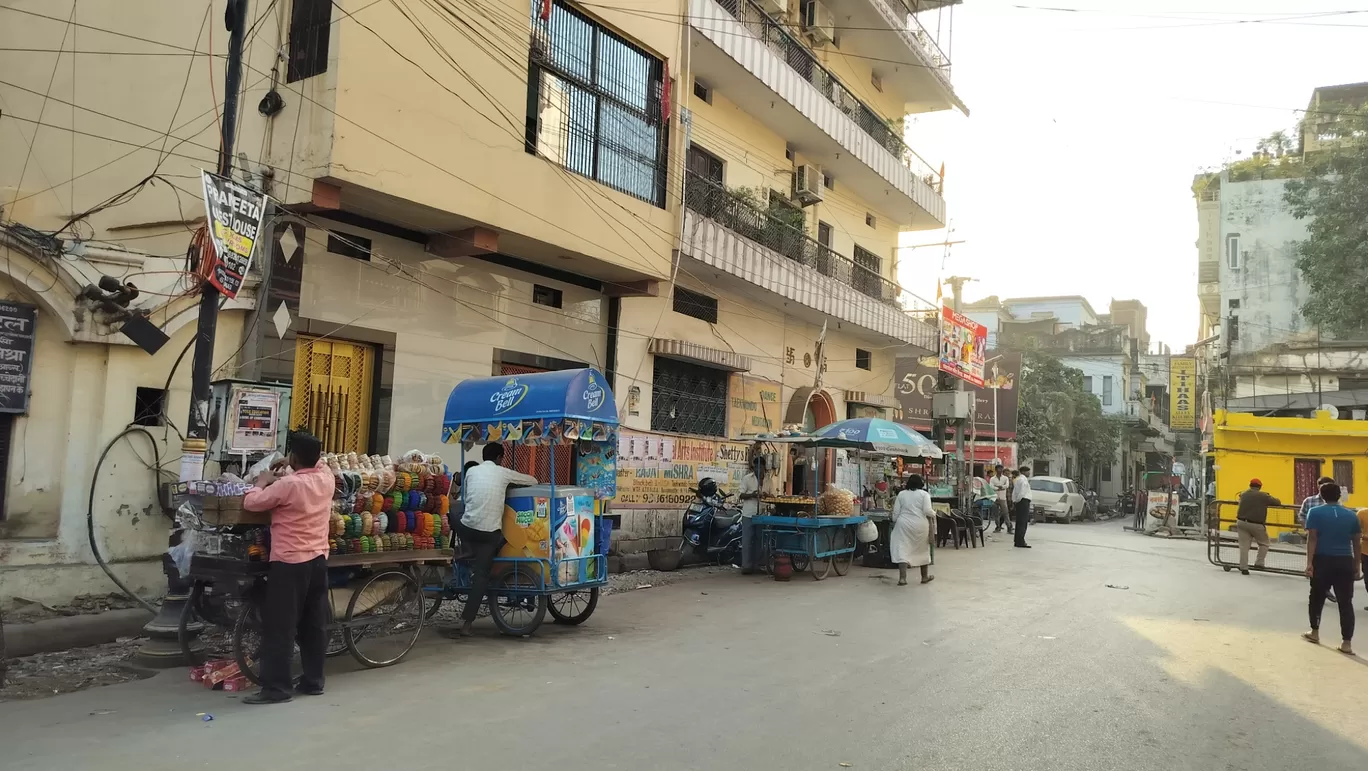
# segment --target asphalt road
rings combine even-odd
[[[428,638],[408,661],[392,669],[360,671],[344,659],[333,663],[326,696],[266,707],[244,707],[231,695],[203,691],[179,670],[149,680],[38,701],[0,704],[0,767],[7,769],[395,769],[465,768],[636,769],[970,769],[981,771],[1040,769],[1343,769],[1368,767],[1368,737],[1361,708],[1368,686],[1366,662],[1303,642],[1305,582],[1294,578],[1226,573],[1206,563],[1202,544],[1134,536],[1115,523],[1037,526],[1028,552],[999,539],[984,549],[943,552],[932,585],[895,587],[896,573],[861,570],[819,583],[802,576],[787,584],[736,575],[713,576],[604,598],[595,617],[578,629],[546,628],[531,640],[500,639],[490,626],[472,642]]]

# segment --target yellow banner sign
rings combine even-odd
[[[701,478],[710,477],[723,489],[736,493],[746,469],[748,444],[679,437],[652,433],[622,430],[619,435],[617,465],[617,493],[612,505],[616,508],[654,508],[681,509],[694,499],[693,490]]]
[[[1195,429],[1196,409],[1195,391],[1196,387],[1196,361],[1192,358],[1171,358],[1170,363],[1170,427],[1176,430],[1191,430]]]
[[[780,383],[735,374],[730,377],[729,389],[730,395],[728,411],[728,437],[732,438],[778,431],[782,417],[782,408],[780,403],[782,387]]]

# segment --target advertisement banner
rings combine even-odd
[[[1196,399],[1195,395],[1196,377],[1196,360],[1192,358],[1171,358],[1170,363],[1170,427],[1175,430],[1193,430],[1196,426]]]
[[[22,414],[27,412],[30,393],[30,380],[36,328],[37,306],[13,302],[0,302],[0,413]]]
[[[745,376],[735,373],[729,378],[728,437],[733,438],[777,431],[782,417],[782,407],[780,403],[782,387],[780,383]]]
[[[992,349],[985,353],[986,362],[983,388],[966,387],[974,396],[974,426],[977,436],[991,438],[994,424],[994,395],[996,399],[997,424],[999,435],[1006,440],[1016,436],[1018,401],[1017,383],[1021,367],[1021,354],[1017,352],[998,353]],[[932,427],[932,395],[935,391],[938,362],[937,357],[898,357],[895,365],[896,395],[903,413],[901,422],[926,434]]]
[[[226,297],[235,298],[249,269],[265,218],[268,199],[265,195],[232,180],[204,171],[202,175],[204,197],[208,221],[208,234],[213,247],[212,253],[203,253],[199,273]]]
[[[735,494],[746,471],[746,458],[750,445],[745,443],[667,436],[621,429],[619,436],[617,466],[617,494],[612,507],[645,509],[654,508],[681,509],[694,500],[693,489],[704,475],[713,478],[721,488]]]
[[[941,347],[939,365],[940,370],[966,381],[975,386],[982,386],[984,381],[984,370],[987,330],[985,326],[947,307],[943,307],[941,323]]]
[[[272,390],[253,388],[238,388],[233,391],[230,410],[231,433],[228,440],[228,449],[234,453],[267,452],[276,449],[280,401],[280,393]]]

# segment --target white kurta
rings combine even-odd
[[[931,564],[930,542],[935,530],[935,513],[929,493],[924,490],[904,490],[897,495],[892,511],[893,527],[890,537],[891,558],[894,563],[904,563],[913,567]]]

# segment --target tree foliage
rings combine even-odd
[[[1115,460],[1121,437],[1121,427],[1118,421],[1103,415],[1099,399],[1083,387],[1082,372],[1064,365],[1060,360],[1039,352],[1024,352],[1018,413],[1017,438],[1022,457],[1041,457],[1049,454],[1062,444],[1072,444],[1078,453],[1084,478],[1091,469],[1111,465]]]
[[[1321,122],[1316,130],[1329,147],[1306,155],[1302,176],[1287,183],[1284,196],[1296,218],[1307,220],[1308,237],[1294,246],[1298,267],[1311,293],[1300,311],[1306,320],[1337,336],[1353,336],[1368,328],[1368,302],[1364,302],[1368,286],[1368,191],[1368,109],[1361,107],[1330,113],[1324,111],[1307,117]],[[1325,114],[1333,115],[1328,126]]]

